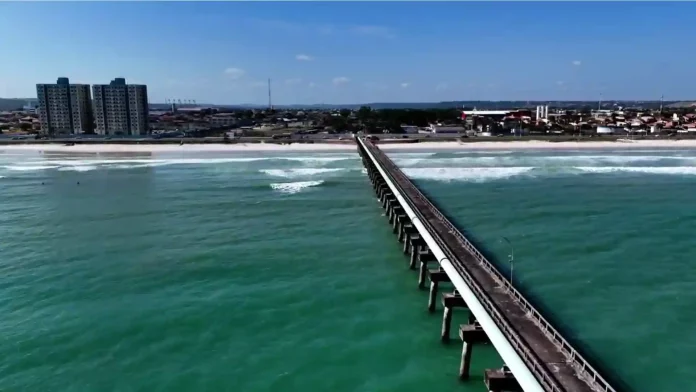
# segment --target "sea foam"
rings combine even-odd
[[[688,166],[658,167],[643,167],[616,166],[612,167],[576,167],[574,168],[586,173],[622,173],[620,172],[629,173],[659,174],[668,175],[696,175],[696,167]]]
[[[285,193],[292,194],[300,192],[304,189],[321,185],[325,181],[321,180],[316,181],[307,181],[284,183],[274,183],[270,184],[271,188],[280,192]]]
[[[312,176],[322,174],[338,172],[345,170],[341,168],[295,168],[293,169],[269,169],[259,170],[263,173],[274,177],[293,178]]]
[[[533,167],[469,167],[465,168],[455,167],[441,168],[404,168],[403,172],[412,179],[420,179],[442,181],[458,181],[481,182],[492,180],[503,179],[524,174],[535,168]]]

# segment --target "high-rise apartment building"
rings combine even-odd
[[[93,85],[92,89],[94,101],[94,111],[96,128],[95,133],[105,135],[146,135],[149,131],[149,123],[148,119],[149,109],[146,85],[128,85],[124,78],[116,78],[107,85]]]
[[[92,133],[93,129],[92,114],[92,106],[90,90],[90,86],[85,84],[70,84],[68,78],[60,77],[55,84],[37,84],[38,113],[42,132],[48,134]]]

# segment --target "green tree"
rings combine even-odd
[[[366,106],[361,106],[357,112],[357,118],[362,122],[368,121],[372,116],[372,110],[370,107]]]

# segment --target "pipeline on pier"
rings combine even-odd
[[[597,391],[612,392],[617,391],[525,298],[471,243],[420,191],[382,151],[369,141],[356,138],[359,151],[369,175],[390,215],[390,219],[399,232],[399,239],[405,238],[404,252],[412,242],[411,255],[422,251],[415,244],[424,243],[465,302],[467,307],[498,352],[524,391],[584,392]],[[416,236],[419,242],[409,240],[408,236]],[[463,356],[468,355],[465,340]],[[443,339],[446,326],[443,321]],[[445,320],[449,309],[445,308]],[[410,233],[407,228],[415,229]]]

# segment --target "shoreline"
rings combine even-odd
[[[286,144],[258,143],[216,144],[150,144],[146,143],[136,144],[122,144],[110,143],[65,145],[61,144],[27,143],[12,145],[0,145],[0,152],[13,152],[28,151],[94,153],[161,152],[264,152],[269,151],[282,152],[304,151],[323,152],[339,152],[354,151],[356,147],[353,143],[333,143],[329,142],[305,144],[300,143]],[[631,142],[601,141],[588,141],[576,142],[572,141],[554,142],[533,140],[527,141],[486,141],[476,142],[432,141],[417,143],[398,143],[380,142],[377,146],[386,151],[435,150],[457,150],[461,151],[474,150],[505,150],[509,151],[528,150],[564,150],[587,149],[626,149],[657,148],[696,149],[696,139],[686,140],[663,140],[635,140]]]

